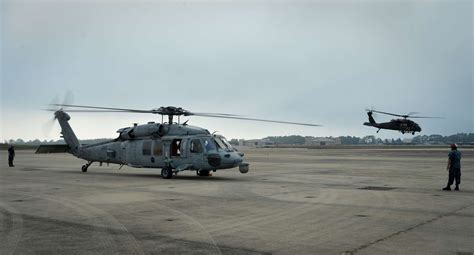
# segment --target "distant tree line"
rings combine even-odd
[[[394,139],[382,139],[371,135],[363,137],[352,136],[326,137],[324,138],[333,139],[339,139],[343,145],[373,144],[385,144],[389,145],[410,144],[448,144],[452,143],[465,144],[474,144],[474,133],[459,133],[454,135],[444,136],[435,134],[433,135],[420,135],[409,138],[404,141],[400,138]],[[286,144],[299,145],[305,144],[306,139],[315,137],[305,137],[297,135],[293,135],[289,136],[272,136],[264,138],[269,140],[277,144],[288,145]],[[232,139],[231,142],[236,145],[238,144],[238,139]]]
[[[25,141],[22,139],[17,139],[15,140],[11,139],[9,140],[4,140],[4,144],[8,144],[23,145],[35,146],[47,144],[65,144],[65,142],[63,139],[55,140],[44,140],[42,141],[38,139],[33,140]],[[102,138],[98,138],[100,139],[92,139],[80,140],[78,141],[82,144],[90,144],[102,142],[107,141],[113,139]]]
[[[304,144],[306,140],[305,137],[297,135],[292,135],[290,136],[271,136],[264,138],[271,141],[276,144]]]
[[[414,144],[448,144],[452,143],[465,144],[474,144],[474,133],[459,133],[454,135],[444,136],[436,134],[430,135],[421,135],[415,136],[405,141],[401,140],[400,138],[396,139],[381,139],[374,136],[366,136],[361,138],[354,136],[340,136],[341,144],[347,144],[345,145],[356,144],[407,144],[405,143]]]
[[[448,136],[436,135],[438,134],[430,135],[425,135],[417,136],[413,138],[412,143],[421,144],[448,144],[452,143],[465,144],[474,144],[474,133],[459,133],[452,135]]]

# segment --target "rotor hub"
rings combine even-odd
[[[153,113],[162,115],[173,116],[180,116],[182,115],[187,116],[192,115],[190,112],[180,107],[168,106],[166,107],[161,107],[157,109],[153,109]]]

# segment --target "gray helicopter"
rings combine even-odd
[[[202,113],[190,112],[179,107],[168,106],[150,110],[144,110],[104,107],[64,104],[53,104],[54,106],[74,108],[67,112],[85,112],[89,113],[108,112],[148,113],[162,115],[161,123],[150,122],[145,124],[122,128],[116,131],[120,134],[116,139],[89,145],[81,145],[68,122],[70,117],[62,107],[60,110],[46,109],[54,112],[54,116],[58,121],[61,127],[61,132],[66,144],[62,145],[41,145],[35,153],[56,153],[67,152],[88,162],[82,166],[82,172],[87,172],[89,166],[94,162],[116,164],[139,168],[161,168],[161,176],[166,179],[170,179],[179,172],[187,170],[196,171],[197,176],[209,176],[211,171],[239,167],[240,173],[248,173],[250,164],[244,162],[244,154],[235,149],[222,135],[212,134],[206,129],[188,125],[188,121],[180,123],[180,116],[195,116],[255,121],[308,126],[321,126],[313,124],[249,118],[238,115],[217,113]],[[163,116],[168,116],[168,122],[163,122]],[[174,116],[178,116],[178,122],[174,122]]]

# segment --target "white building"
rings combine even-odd
[[[334,145],[339,145],[341,144],[341,140],[340,138],[336,138],[318,137],[306,137],[305,144],[306,145],[315,145],[319,146]]]
[[[239,145],[242,146],[259,147],[274,146],[275,144],[275,143],[268,139],[251,139],[249,140],[239,140]]]

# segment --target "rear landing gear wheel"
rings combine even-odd
[[[200,170],[196,171],[196,174],[199,176],[210,176],[210,174],[208,173],[211,173],[207,170],[201,170],[199,171]]]
[[[162,178],[167,179],[171,179],[173,175],[173,172],[171,168],[167,167],[166,167],[161,170],[161,174]]]

